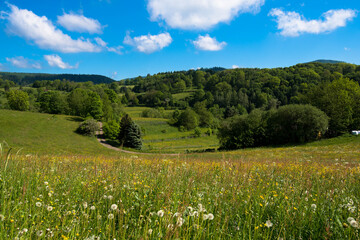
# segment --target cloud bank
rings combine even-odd
[[[356,17],[357,13],[355,10],[348,9],[330,10],[324,13],[321,20],[308,20],[306,19],[298,13],[294,12],[285,12],[279,9],[272,9],[268,15],[275,17],[278,25],[278,29],[281,30],[280,34],[287,37],[296,37],[302,34],[308,33],[313,34],[317,34],[334,31],[337,28],[346,26],[347,22],[351,20]]]
[[[239,14],[248,12],[255,13],[259,11],[261,6],[265,3],[265,0],[149,0],[147,7],[152,21],[164,21],[169,26],[173,28],[188,29],[208,29],[218,24],[218,23],[229,22]]]

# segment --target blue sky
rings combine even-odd
[[[331,59],[360,64],[360,21],[359,16],[360,2],[356,0],[300,1],[266,0],[205,0],[201,1],[187,0],[59,0],[55,1],[43,0],[26,1],[22,0],[11,0],[0,3],[0,42],[2,46],[0,53],[0,71],[26,72],[101,74],[116,79],[120,79],[161,72],[194,69],[201,67],[211,67],[218,66],[227,68],[244,67],[257,67],[262,68],[283,67],[318,59]]]

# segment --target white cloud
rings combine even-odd
[[[98,37],[96,38],[95,39],[96,43],[103,48],[110,52],[113,52],[118,54],[122,54],[121,49],[123,48],[122,46],[112,47],[108,47],[108,43],[107,43],[100,38]]]
[[[294,12],[285,12],[279,9],[272,9],[269,14],[271,16],[276,17],[276,21],[278,24],[278,29],[281,30],[280,34],[284,36],[295,37],[305,33],[318,34],[326,32],[330,32],[340,27],[346,26],[347,22],[352,20],[356,16],[357,12],[350,9],[330,10],[326,12],[322,15],[323,19],[319,20],[308,20],[306,19],[298,13]]]
[[[57,23],[64,27],[66,29],[70,31],[78,32],[83,33],[89,33],[93,34],[96,33],[101,34],[102,32],[102,28],[103,28],[98,20],[85,17],[86,16],[71,13],[67,14],[68,13],[64,13],[64,15],[58,17]]]
[[[237,65],[232,65],[232,69],[236,69],[241,68]]]
[[[100,47],[92,43],[88,39],[86,40],[81,38],[76,40],[72,39],[69,35],[64,34],[61,30],[57,29],[49,19],[45,16],[40,17],[31,11],[24,9],[19,9],[18,7],[8,4],[12,12],[2,12],[2,17],[8,20],[8,24],[7,28],[8,32],[13,34],[24,38],[34,43],[38,46],[43,49],[49,49],[65,53],[92,52],[97,52],[102,51]]]
[[[346,51],[350,51],[351,49],[347,47],[344,47],[345,52]]]
[[[200,36],[196,39],[198,40],[192,41],[192,42],[197,49],[205,51],[217,51],[221,50],[227,45],[226,42],[221,42],[221,43],[216,40],[216,38],[212,38],[207,34],[204,36]]]
[[[251,12],[255,13],[259,11],[261,6],[265,3],[265,0],[149,0],[147,8],[152,21],[159,21],[164,20],[167,24],[173,28],[190,29],[208,29],[222,22],[229,22],[240,13]]]
[[[32,60],[27,59],[22,56],[18,56],[20,57],[8,58],[5,59],[12,64],[14,66],[20,68],[27,68],[32,69],[30,68],[37,69],[41,69],[41,67],[40,63],[36,62]]]
[[[76,66],[71,66],[71,65],[62,61],[61,57],[55,54],[51,55],[44,55],[45,60],[46,60],[51,67],[57,67],[63,69],[71,69],[78,68],[78,64],[74,65]]]
[[[132,38],[130,37],[129,33],[128,33],[124,40],[124,44],[131,45],[129,46],[134,46],[137,50],[137,51],[149,54],[162,49],[168,46],[172,43],[172,39],[169,33],[162,33],[157,35],[153,35],[147,34],[149,35],[144,35]]]

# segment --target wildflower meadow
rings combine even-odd
[[[302,160],[287,161],[262,158],[257,161],[226,159],[207,160],[188,157],[184,159],[175,157],[169,158],[160,155],[151,157],[131,156],[114,157],[96,156],[41,156],[8,154],[3,150],[1,155],[0,188],[0,239],[359,239],[360,166],[358,162],[341,159],[332,159],[328,161]]]

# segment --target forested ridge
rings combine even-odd
[[[114,80],[108,77],[100,75],[90,74],[55,74],[33,73],[18,73],[4,72],[0,72],[0,78],[12,81],[20,85],[25,85],[34,83],[36,81],[42,81],[47,80],[51,81],[59,79],[60,80],[66,80],[74,82],[86,82],[90,81],[96,84],[105,83],[109,83],[114,82]]]

